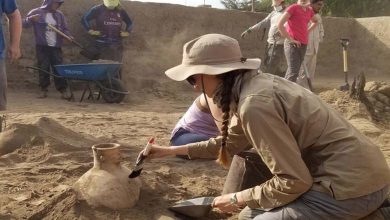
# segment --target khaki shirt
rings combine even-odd
[[[279,19],[280,19],[284,12],[284,10],[280,11],[273,10],[267,17],[253,26],[249,28],[252,31],[258,31],[264,29],[269,28],[268,34],[268,38],[267,40],[268,44],[276,44],[283,45],[284,43],[284,38],[279,35],[278,34],[279,31],[278,26]]]
[[[316,95],[296,84],[272,75],[253,71],[244,77],[238,108],[238,112],[231,120],[227,145],[228,150],[232,155],[251,146],[255,148],[274,176],[264,183],[255,187],[242,191],[245,202],[251,208],[259,208],[267,210],[285,205],[293,201],[308,190],[312,190],[324,192],[339,200],[359,197],[377,191],[390,184],[389,168],[380,149],[364,136],[336,111],[329,106]],[[189,145],[189,158],[215,158],[220,147],[220,137]]]

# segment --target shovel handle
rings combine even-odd
[[[83,49],[83,46],[79,44],[79,43],[75,41],[70,37],[55,27],[51,24],[47,24],[48,27],[63,37],[69,41],[76,45],[82,49]]]
[[[348,59],[347,52],[346,48],[343,48],[343,61],[344,67],[343,65],[344,69],[343,67],[344,70],[344,73],[347,73],[348,71]]]

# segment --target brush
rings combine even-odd
[[[147,157],[151,149],[151,146],[154,142],[154,137],[152,137],[148,142],[143,151],[138,157],[135,165],[132,171],[129,176],[129,178],[134,178],[139,176],[140,175],[143,168],[143,163],[144,161]]]

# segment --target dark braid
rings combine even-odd
[[[237,101],[232,98],[232,91],[237,77],[246,72],[248,70],[235,70],[223,74],[218,76],[222,81],[216,90],[213,100],[222,111],[223,115],[222,127],[221,129],[222,137],[221,146],[217,162],[224,166],[228,167],[229,163],[228,154],[226,149],[226,145],[228,134],[228,128],[230,120],[231,112],[231,106],[232,102]],[[232,103],[236,105],[239,103]]]

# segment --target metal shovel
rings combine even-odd
[[[302,65],[303,65],[303,69],[305,76],[307,80],[308,85],[311,92],[313,92],[313,88],[312,83],[307,67],[305,62],[303,62]]]
[[[47,24],[48,27],[66,39],[72,43],[77,46],[81,49],[80,54],[84,56],[89,59],[94,60],[95,60],[99,59],[100,53],[96,50],[88,49],[83,46],[72,38],[67,35],[52,25],[51,24]]]
[[[198,218],[202,217],[208,214],[212,209],[212,204],[214,200],[215,197],[201,197],[199,198],[198,198],[187,200],[180,202],[173,206],[169,207],[169,210],[179,214],[184,215],[189,217]]]
[[[350,42],[350,40],[346,38],[342,38],[341,40],[340,38],[340,42],[342,46],[343,52],[343,68],[345,76],[345,84],[341,86],[340,85],[340,90],[343,91],[348,91],[350,86],[349,87],[348,78],[348,61],[347,52],[347,48]]]

